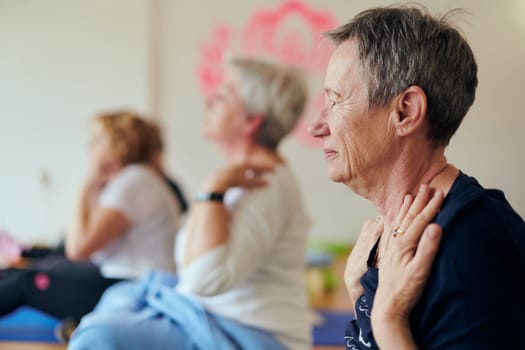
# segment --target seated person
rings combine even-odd
[[[477,66],[473,51],[459,30],[447,22],[447,16],[434,17],[420,6],[408,6],[373,8],[362,12],[349,22],[328,33],[336,47],[328,63],[325,79],[326,107],[310,125],[310,134],[322,140],[330,179],[342,183],[375,206],[382,219],[374,230],[364,228],[348,260],[345,278],[350,298],[355,306],[356,318],[348,323],[345,339],[347,349],[462,349],[525,349],[525,223],[500,190],[487,189],[447,160],[445,150],[473,102],[478,81]],[[424,231],[421,221],[432,222]]]
[[[187,223],[178,236],[176,250],[179,279],[166,274],[154,273],[141,282],[126,282],[115,285],[106,292],[93,312],[84,317],[71,339],[70,349],[159,349],[175,347],[179,349],[309,349],[311,328],[304,276],[306,241],[309,224],[297,182],[286,162],[277,150],[280,141],[293,129],[302,113],[307,97],[306,87],[297,73],[285,67],[256,60],[235,58],[229,62],[226,81],[208,103],[203,135],[215,143],[225,156],[227,166],[209,175],[202,183],[201,192],[190,209]]]
[[[155,123],[143,120],[149,126],[142,131],[145,133],[152,133],[148,136],[145,134],[142,137],[149,140],[152,155],[151,159],[148,163],[165,181],[176,200],[181,214],[187,213],[188,207],[188,203],[183,191],[177,182],[165,172],[162,160],[162,154],[164,147],[162,136],[159,126]],[[23,257],[34,258],[57,254],[60,255],[65,255],[65,243],[62,241],[57,247],[33,246],[32,247],[23,249],[15,243],[13,243],[18,251],[18,254]],[[0,232],[0,243],[2,245],[2,239],[7,240],[10,238],[4,233]],[[10,260],[18,261],[19,260],[10,256]],[[0,259],[2,254],[2,246],[0,245]]]
[[[7,314],[22,305],[28,305],[60,318],[72,318],[78,320],[93,308],[106,288],[119,280],[139,278],[152,268],[174,272],[173,249],[175,236],[179,227],[180,209],[166,182],[150,164],[156,144],[160,144],[160,133],[152,123],[134,114],[126,112],[116,112],[95,117],[90,144],[91,172],[81,191],[72,227],[66,232],[65,251],[68,259],[58,254],[42,259],[37,259],[25,269],[9,269],[0,271],[0,314]]]
[[[163,162],[162,155],[164,149],[164,145],[159,126],[150,122],[152,135],[150,139],[152,144],[152,153],[151,165],[165,180],[171,190],[173,194],[176,198],[180,208],[180,212],[183,214],[188,211],[188,203],[184,194],[184,193],[179,185],[174,179],[167,175],[165,171]]]

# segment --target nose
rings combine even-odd
[[[326,122],[326,118],[327,112],[326,107],[323,107],[320,112],[316,115],[310,123],[308,130],[309,135],[313,137],[320,138],[321,138],[330,134],[328,126]]]
[[[207,96],[206,98],[205,96],[204,105],[205,109],[207,110],[211,109],[212,106],[214,101],[214,96]]]

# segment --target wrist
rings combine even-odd
[[[401,319],[397,318],[380,318],[374,317],[373,313],[371,319],[372,326],[376,329],[384,330],[393,329],[401,329],[409,326],[409,324],[408,320]]]
[[[374,338],[380,349],[391,350],[389,349],[394,349],[417,350],[412,334],[408,320],[394,319],[390,320],[384,319],[374,319],[372,316],[372,329],[374,336]]]
[[[195,200],[197,202],[216,202],[223,203],[224,197],[224,192],[210,191],[201,191],[196,195]]]
[[[381,337],[385,336],[389,336],[397,334],[404,333],[410,331],[410,327],[408,319],[403,318],[399,317],[378,317],[372,312],[371,318],[371,322],[374,335],[378,334],[377,335]]]
[[[220,173],[218,173],[210,176],[202,183],[201,188],[201,192],[207,192],[224,193],[230,187],[223,177]]]

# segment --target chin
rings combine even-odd
[[[338,183],[343,182],[343,178],[340,173],[337,172],[328,168],[327,173],[329,179],[333,182],[334,182]]]
[[[209,140],[213,138],[211,133],[205,129],[204,128],[201,132],[201,136],[205,139]]]

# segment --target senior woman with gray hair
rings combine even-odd
[[[363,11],[351,21],[327,34],[337,46],[329,62],[325,79],[326,107],[311,125],[310,134],[322,139],[329,177],[374,203],[382,218],[378,223],[367,222],[348,260],[345,276],[348,292],[355,305],[356,318],[348,325],[345,338],[348,349],[525,349],[525,223],[509,204],[501,191],[484,189],[478,182],[447,162],[444,151],[474,100],[477,83],[477,66],[471,49],[458,30],[447,24],[446,17],[436,19],[419,7],[387,7]]]
[[[281,141],[293,128],[301,115],[307,98],[306,87],[296,72],[282,66],[251,59],[236,59],[230,61],[225,81],[208,103],[203,135],[220,147],[228,165],[207,177],[190,211],[187,224],[178,236],[176,258],[179,270],[178,281],[172,276],[153,272],[143,283],[129,283],[117,285],[106,293],[93,313],[83,319],[70,344],[72,349],[308,349],[310,342],[309,312],[304,279],[305,245],[309,220],[305,212],[296,179],[277,150]]]

